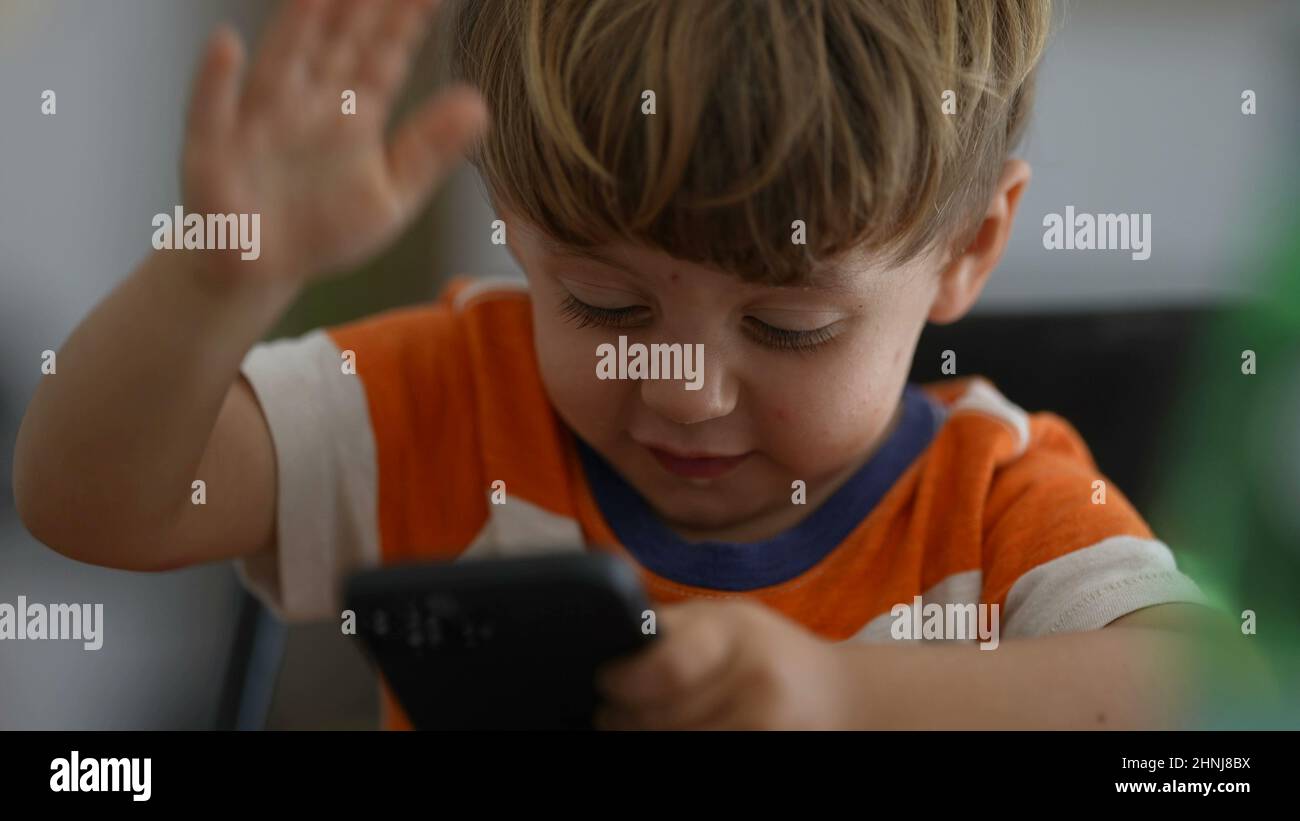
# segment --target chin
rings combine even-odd
[[[756,496],[722,492],[719,488],[699,487],[684,487],[642,494],[657,514],[669,524],[696,530],[708,530],[732,527],[757,515],[763,509]]]

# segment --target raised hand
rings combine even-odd
[[[243,261],[237,252],[204,251],[204,259],[220,281],[235,284],[272,280],[298,284],[355,266],[391,242],[458,159],[465,147],[487,127],[487,107],[478,92],[456,85],[426,102],[387,140],[384,131],[393,98],[405,80],[413,56],[439,4],[438,0],[286,0],[261,41],[245,81],[243,45],[237,33],[223,25],[211,35],[196,75],[187,120],[181,169],[185,211],[203,214],[260,213],[261,257]],[[344,91],[355,91],[355,114],[344,113]]]

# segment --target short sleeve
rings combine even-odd
[[[347,367],[339,347],[324,329],[298,337],[259,344],[248,353],[240,367],[263,409],[274,445],[277,468],[276,550],[270,555],[237,560],[236,569],[245,585],[282,620],[299,622],[340,616],[339,583],[349,570],[378,563],[376,450],[364,388],[353,370]]]
[[[476,312],[477,323],[469,323],[459,306],[476,290],[468,280],[456,280],[437,301],[399,307],[292,338],[256,345],[241,365],[263,410],[273,439],[277,466],[277,548],[274,555],[241,560],[237,568],[244,583],[284,620],[339,618],[341,587],[352,572],[374,565],[457,558],[483,529],[487,517],[481,416],[497,419],[512,430],[525,430],[519,406],[520,374],[537,371],[525,343],[531,340],[526,297],[497,302],[503,312]],[[516,458],[522,443],[537,439],[522,434],[492,450]],[[519,482],[511,481],[512,492],[524,489]],[[496,384],[498,393],[483,392]]]
[[[1029,445],[1023,454],[998,470],[992,481],[986,511],[983,556],[983,601],[1002,604],[1002,635],[1010,639],[1098,629],[1127,614],[1149,606],[1178,602],[1209,604],[1196,582],[1180,571],[1170,548],[1156,538],[1131,504],[1097,469],[1079,435],[1063,420],[1050,414],[1035,414],[1030,422]]]

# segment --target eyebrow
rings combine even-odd
[[[624,263],[617,260],[597,248],[590,248],[566,244],[549,236],[538,234],[539,243],[549,252],[557,256],[591,260],[636,276],[637,272]],[[849,277],[845,271],[837,267],[826,267],[814,274],[810,280],[800,284],[783,286],[766,286],[771,287],[795,289],[804,288],[822,289],[838,293],[853,293],[853,289],[848,285]]]

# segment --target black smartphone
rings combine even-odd
[[[357,634],[416,729],[593,729],[593,713],[599,701],[594,684],[595,671],[606,662],[637,651],[654,638],[654,617],[633,566],[615,556],[598,553],[560,553],[530,557],[390,565],[353,574],[346,582],[343,601],[356,617]]]

